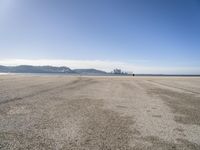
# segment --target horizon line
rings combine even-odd
[[[99,60],[88,60],[68,59],[0,59],[0,65],[9,66],[29,65],[36,66],[53,66],[57,67],[64,66],[74,69],[87,69],[89,68],[110,72],[117,68],[121,69],[122,71],[135,73],[136,74],[192,74],[196,75],[200,74],[200,67],[186,67],[172,66],[174,67],[168,66],[149,66],[141,65],[119,61]]]

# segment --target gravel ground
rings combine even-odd
[[[1,75],[0,78],[0,149],[49,149],[58,150],[62,149],[81,150],[155,150],[189,150],[200,150],[200,78],[188,77],[92,77],[48,76]]]

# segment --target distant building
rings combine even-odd
[[[114,69],[113,72],[115,74],[122,74],[122,73],[121,69]]]
[[[120,69],[116,69],[118,68],[114,69],[111,73],[113,74],[120,75],[126,75],[124,76],[128,75],[131,75],[133,73],[128,73],[123,71]]]

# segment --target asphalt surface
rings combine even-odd
[[[86,150],[156,150],[184,150],[200,150],[200,78],[188,77],[90,77],[51,76],[50,76],[0,75],[0,149],[46,149],[61,150],[59,149]]]

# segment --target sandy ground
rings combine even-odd
[[[11,75],[0,75],[0,149],[44,149],[101,150],[158,150],[176,150],[200,149],[200,78],[195,78],[189,77],[185,78],[177,77],[80,77],[58,76],[33,76]]]

